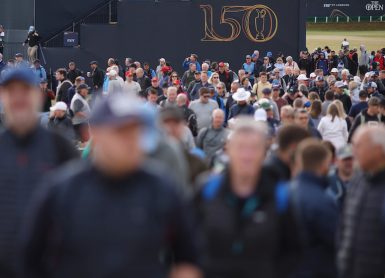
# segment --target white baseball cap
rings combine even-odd
[[[105,75],[110,76],[117,76],[117,71],[113,69],[112,69]]]
[[[50,107],[50,111],[52,111],[52,112],[60,110],[61,111],[67,111],[67,104],[64,102],[57,102],[54,106]]]
[[[315,78],[316,76],[316,75],[313,71],[310,75],[310,78]]]
[[[265,110],[266,109],[260,108],[256,110],[254,114],[254,120],[257,121],[261,121],[266,122],[267,118],[267,114]]]
[[[305,74],[300,74],[297,79],[297,80],[301,81],[305,81],[309,79],[307,77]]]
[[[338,69],[336,68],[332,68],[331,71],[331,73],[338,73]]]
[[[354,76],[353,81],[360,84],[361,82],[361,78],[358,76]]]

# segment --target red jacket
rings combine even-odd
[[[378,69],[379,70],[384,70],[385,68],[385,61],[384,56],[380,55],[382,56],[378,56],[376,55],[373,60],[373,61],[378,63],[379,64]]]

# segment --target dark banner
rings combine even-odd
[[[63,1],[53,0],[36,0],[35,14],[36,28],[41,36],[44,38],[47,38],[55,34],[67,26],[69,26],[75,21],[87,15],[97,7],[109,1],[105,0],[67,0]],[[23,2],[34,2],[30,0],[28,0]],[[28,11],[32,14],[33,9]]]
[[[224,60],[238,68],[243,61],[246,54],[250,54],[255,50],[259,50],[262,56],[271,51],[275,55],[281,51],[286,55],[296,56],[305,45],[305,19],[301,13],[302,9],[301,0],[288,1],[284,0],[252,0],[212,0],[153,2],[134,1],[126,0],[119,7],[118,21],[119,31],[119,44],[121,48],[121,53],[125,56],[140,60],[148,60],[153,62],[162,57],[166,58],[179,68],[184,58],[191,53],[197,53],[200,61],[207,59],[218,61]]]
[[[322,16],[380,16],[385,15],[385,0],[378,0],[374,1],[368,0],[307,0],[307,17]]]
[[[247,54],[252,54],[254,50],[259,50],[261,56],[265,56],[267,52],[272,52],[274,56],[281,52],[285,55],[297,56],[300,50],[305,48],[305,5],[300,3],[304,0],[261,0],[257,2],[253,0],[226,0],[172,1],[163,2],[126,0],[120,3],[118,11],[118,25],[83,25],[80,33],[81,51],[87,52],[83,59],[79,54],[81,67],[88,67],[89,57],[93,55],[104,67],[107,57],[113,57],[123,61],[126,56],[142,62],[150,62],[153,67],[158,63],[159,58],[163,57],[171,63],[175,70],[182,72],[182,61],[192,53],[197,53],[200,63],[206,59],[229,62],[232,69],[238,69],[244,61]],[[62,63],[58,60],[65,56],[49,55],[48,62],[55,66]]]

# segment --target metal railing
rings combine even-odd
[[[64,32],[68,32],[70,31],[79,33],[79,46],[80,44],[80,30],[82,24],[112,24],[117,23],[118,17],[117,9],[118,7],[118,0],[111,0],[98,7],[87,15],[75,21],[70,25],[66,26],[61,30],[43,42],[43,46],[48,47],[64,47]]]
[[[3,60],[5,61],[9,59],[14,58],[16,53],[21,53],[25,56],[23,57],[28,60],[27,51],[27,46],[23,46],[22,43],[23,42],[6,42],[4,43],[4,47]]]
[[[322,17],[311,17],[307,18],[307,22],[310,23],[338,23],[359,22],[385,22],[385,15],[383,16],[357,16],[353,17],[347,16],[342,16]]]

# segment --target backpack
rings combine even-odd
[[[276,186],[275,193],[275,200],[277,212],[280,214],[283,214],[288,211],[290,199],[290,189],[287,183],[283,182],[279,182]],[[213,200],[216,196],[220,189],[223,183],[223,179],[224,179],[223,175],[217,175],[212,175],[203,186],[201,193],[202,198],[207,202]]]
[[[195,113],[193,113],[193,112],[189,114],[187,118],[188,127],[189,127],[194,137],[198,135],[198,128],[197,121]]]

